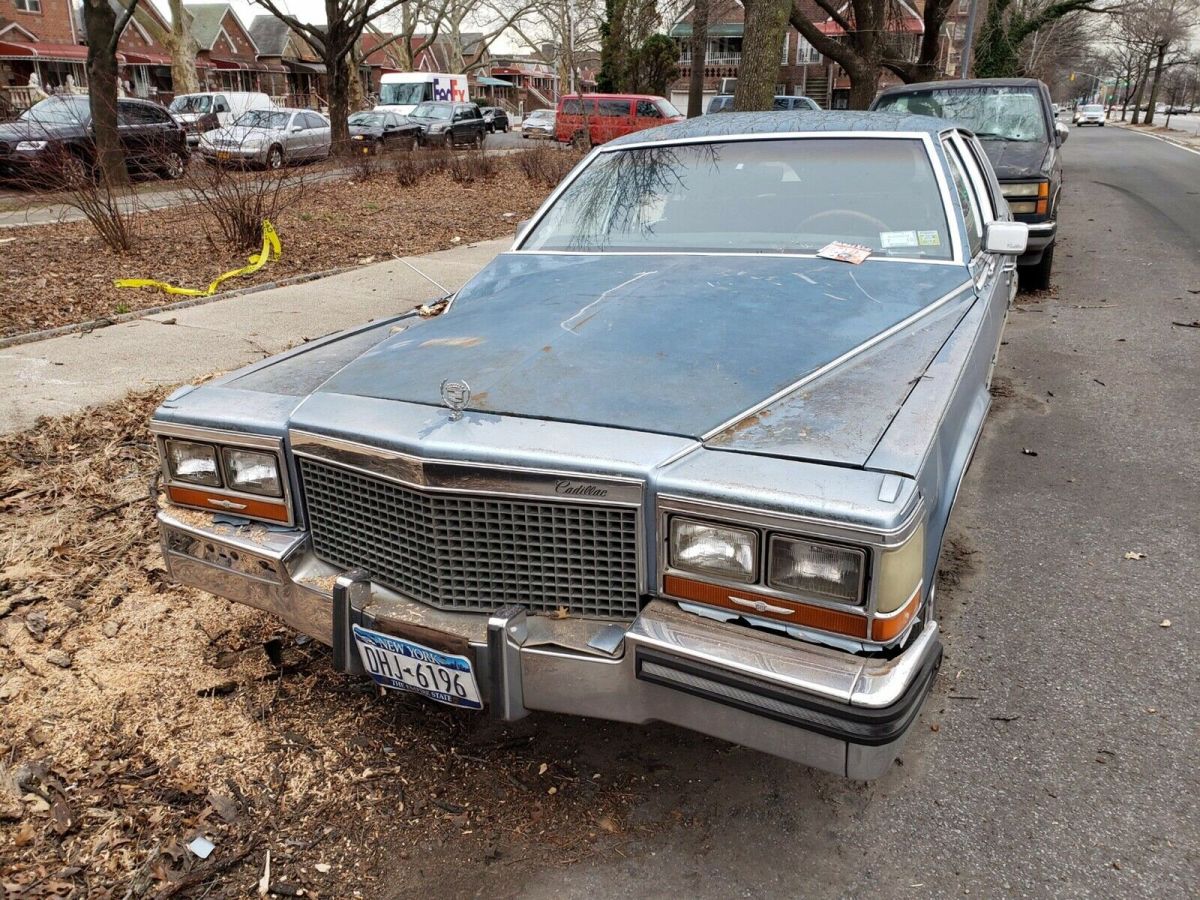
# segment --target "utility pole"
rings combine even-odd
[[[961,60],[961,78],[970,78],[971,57],[973,46],[978,7],[978,0],[970,0],[966,31]]]

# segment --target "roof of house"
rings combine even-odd
[[[226,13],[231,12],[240,24],[240,20],[229,3],[187,3],[184,8],[193,16],[192,27],[192,36],[202,50],[211,50],[220,34]]]
[[[851,131],[860,132],[912,132],[938,134],[954,126],[942,118],[890,113],[851,111],[818,112],[817,111],[783,111],[727,113],[699,117],[622,136],[608,143],[608,147],[652,141],[673,141],[711,137],[717,138],[735,135],[765,135],[802,132],[814,133]]]
[[[248,32],[260,55],[267,56],[283,56],[286,50],[291,31],[287,23],[269,14],[258,14],[254,18],[249,25]]]

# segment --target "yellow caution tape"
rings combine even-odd
[[[281,257],[281,243],[277,233],[269,221],[264,220],[262,225],[263,243],[262,251],[248,257],[248,265],[238,269],[226,272],[219,276],[205,289],[178,287],[165,282],[149,279],[119,279],[114,281],[115,286],[119,288],[149,287],[160,289],[170,294],[195,297],[209,296],[217,292],[220,285],[228,279],[257,272],[272,258],[277,259]]]

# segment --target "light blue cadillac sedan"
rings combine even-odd
[[[514,243],[455,295],[393,319],[338,334],[170,397],[153,417],[166,487],[159,523],[168,570],[179,581],[270,612],[332,647],[333,664],[390,688],[510,720],[541,710],[635,722],[666,721],[852,778],[876,778],[889,768],[930,690],[942,653],[936,618],[935,574],[948,518],[989,409],[988,386],[1028,231],[1012,217],[976,138],[944,120],[877,114],[778,113],[711,116],[627,136],[593,151],[557,188]]]

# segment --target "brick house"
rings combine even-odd
[[[273,85],[273,76],[281,74],[266,62],[259,59],[259,51],[248,30],[229,3],[197,3],[184,5],[192,17],[192,34],[199,47],[196,64],[202,87],[213,90],[242,91],[265,91]]]
[[[782,48],[775,94],[809,96],[824,108],[844,108],[848,107],[850,83],[848,76],[835,62],[819,53],[795,28],[788,26]],[[704,78],[705,107],[709,98],[719,93],[731,93],[740,69],[745,10],[738,0],[714,1],[710,7]],[[690,9],[668,32],[680,46],[679,77],[670,87],[670,99],[680,110],[686,110],[688,87],[692,65],[689,42],[692,32],[692,12]],[[898,15],[894,26],[908,38],[914,59],[924,30],[921,13],[904,0],[897,0]],[[842,34],[842,29],[814,3],[806,2],[801,5],[821,31],[832,37]],[[885,73],[880,79],[880,87],[892,83],[897,79]]]
[[[43,88],[49,91],[65,87],[69,75],[76,85],[85,85],[87,48],[82,45],[83,37],[68,0],[0,0],[0,86],[4,87],[11,101],[20,108],[29,105],[24,100],[25,89],[32,75],[36,75]]]

